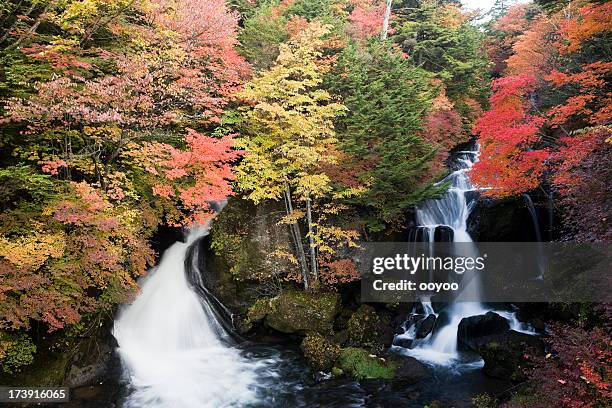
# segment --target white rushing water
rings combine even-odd
[[[443,226],[451,228],[453,232],[453,242],[462,244],[455,246],[455,256],[460,252],[462,256],[477,257],[478,252],[467,229],[467,221],[476,201],[468,201],[466,193],[474,190],[468,175],[469,171],[478,158],[479,151],[460,151],[455,161],[457,168],[441,182],[451,184],[443,198],[428,200],[417,207],[416,216],[417,227],[426,231],[425,237],[430,243],[434,242],[435,231],[437,227]],[[462,276],[468,283],[447,309],[449,319],[448,323],[422,339],[415,339],[415,326],[406,328],[407,331],[397,337],[412,340],[412,348],[404,350],[404,353],[431,364],[443,366],[452,366],[461,365],[468,368],[477,368],[482,366],[483,360],[463,362],[457,348],[458,328],[462,318],[484,314],[490,310],[477,301],[480,297],[480,281],[475,275],[469,276],[472,272],[468,271]],[[528,326],[518,321],[514,312],[494,311],[509,321],[511,329],[527,333],[534,333]],[[429,299],[422,299],[422,305],[425,316],[434,313]]]
[[[214,317],[210,305],[202,300],[190,287],[185,272],[185,259],[188,248],[195,240],[208,234],[208,225],[191,229],[185,242],[177,242],[166,250],[159,264],[140,282],[141,290],[135,301],[121,310],[114,324],[113,334],[119,345],[118,349],[131,390],[124,406],[136,408],[211,408],[243,406],[256,401],[256,372],[260,363],[246,360],[235,347],[230,346],[228,334]]]
[[[464,151],[458,153],[457,164],[459,168],[447,176],[442,182],[451,184],[448,191],[441,199],[427,200],[418,207],[416,213],[416,221],[418,226],[426,230],[429,242],[433,242],[436,228],[440,226],[450,227],[453,232],[453,242],[469,243],[461,246],[461,251],[468,252],[464,256],[476,256],[477,251],[474,245],[468,245],[473,241],[467,230],[467,221],[473,205],[466,197],[466,192],[474,190],[467,173],[478,158],[478,151]],[[465,289],[455,303],[451,304],[449,312],[450,321],[434,334],[415,342],[415,346],[406,352],[422,361],[440,365],[451,365],[459,360],[459,355],[457,349],[457,334],[460,321],[465,317],[487,313],[480,303],[472,301],[461,301],[462,296],[470,300],[477,299],[480,288],[477,279],[469,279],[470,284]],[[428,299],[423,305],[426,314],[430,314],[431,304]]]

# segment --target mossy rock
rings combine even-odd
[[[240,333],[245,333],[249,331],[256,325],[260,323],[266,316],[269,313],[273,310],[273,300],[269,298],[260,298],[253,304],[249,307],[246,314],[243,319],[238,322],[237,328]]]
[[[392,340],[393,334],[390,327],[383,322],[373,307],[366,305],[362,305],[352,314],[347,323],[348,345],[356,347],[363,347],[368,349],[374,353],[379,353],[383,352]]]
[[[290,251],[291,241],[286,226],[277,224],[283,213],[279,203],[272,202],[255,205],[250,201],[234,196],[214,221],[210,234],[212,250],[219,259],[219,267],[223,268],[236,281],[250,281],[264,280],[277,274],[290,266],[287,260],[276,257],[270,256],[276,249],[283,248]]]
[[[341,349],[338,345],[322,336],[317,334],[312,334],[305,337],[302,342],[300,347],[310,366],[317,371],[330,371],[333,367],[340,354]]]
[[[325,292],[321,293],[307,292],[297,290],[283,291],[280,295],[270,300],[270,308],[267,312],[265,319],[265,325],[273,329],[283,333],[294,334],[299,334],[318,333],[324,335],[329,335],[333,333],[333,324],[335,317],[338,313],[340,304],[340,297],[337,293]]]
[[[209,273],[209,280],[210,289],[224,304],[237,313],[244,314],[249,306],[257,300],[258,294],[265,293],[273,295],[278,293],[278,277],[296,268],[287,259],[274,255],[276,251],[291,252],[292,244],[287,226],[277,224],[283,214],[284,209],[280,203],[268,202],[257,205],[240,197],[232,197],[225,208],[216,218],[209,235],[211,254],[206,257],[206,268]]]
[[[9,375],[4,374],[0,380],[3,385],[21,386],[54,387],[62,386],[64,380],[67,368],[70,362],[70,352],[52,352],[40,353],[35,356],[33,363],[23,368],[20,372]]]
[[[366,350],[361,348],[349,347],[341,351],[337,364],[338,368],[358,380],[369,379],[394,379],[398,366],[397,362],[384,359],[371,354]]]

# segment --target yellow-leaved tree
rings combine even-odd
[[[337,141],[333,125],[334,118],[345,113],[345,106],[335,101],[331,94],[319,87],[328,68],[322,59],[323,37],[329,33],[330,27],[314,21],[289,43],[281,45],[276,65],[261,73],[247,85],[241,95],[250,105],[245,109],[243,126],[238,144],[244,151],[243,159],[236,169],[238,188],[244,192],[248,198],[257,203],[263,200],[278,200],[282,197],[285,201],[286,215],[281,222],[289,226],[295,247],[295,252],[305,289],[316,285],[318,281],[317,249],[319,245],[316,220],[313,214],[315,202],[324,199],[331,199],[334,194],[328,175],[322,170],[322,165],[332,163],[337,159],[333,153]],[[307,262],[299,223],[303,219],[308,229],[307,239],[310,262]],[[347,238],[354,235],[347,232]]]

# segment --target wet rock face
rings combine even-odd
[[[490,242],[521,241],[522,230],[525,225],[522,221],[525,215],[525,209],[522,201],[517,198],[510,198],[501,200],[488,198],[479,198],[467,221],[468,227],[468,231],[474,240],[482,242]]]
[[[428,317],[421,321],[416,332],[416,338],[419,339],[425,338],[428,335],[433,331],[436,321],[436,317],[434,314],[430,314]]]
[[[398,337],[396,337],[393,341],[393,345],[396,346],[408,349],[412,347],[413,339]]]
[[[242,312],[257,300],[257,293],[266,293],[266,287],[259,282],[292,268],[288,261],[270,255],[274,250],[283,249],[290,252],[292,243],[287,228],[277,225],[284,211],[281,203],[272,202],[256,205],[239,197],[233,197],[214,221],[207,241],[212,251],[204,258],[206,263],[204,267],[210,280],[207,284],[212,291],[227,306],[236,311]]]
[[[424,364],[417,360],[416,358],[407,356],[402,356],[398,358],[394,357],[392,360],[398,363],[395,373],[395,379],[409,384],[413,384],[430,377],[431,373],[430,369]]]
[[[522,366],[524,362],[522,356],[526,351],[538,353],[543,351],[543,343],[539,337],[511,330],[506,319],[492,312],[482,315],[465,318],[460,322],[458,330],[458,342],[461,349],[474,351],[479,354],[485,362],[482,372],[491,377],[507,380],[517,381],[523,378]]]
[[[434,241],[437,242],[453,242],[454,235],[454,231],[451,227],[445,226],[439,226],[435,228],[434,237]]]
[[[511,329],[507,320],[494,312],[489,312],[483,315],[473,316],[462,319],[458,328],[458,344],[460,348],[474,350],[475,352],[480,339],[487,336],[503,334]]]

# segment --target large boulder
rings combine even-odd
[[[333,324],[335,317],[338,313],[341,299],[337,293],[327,292],[314,293],[297,290],[288,290],[273,298],[258,300],[249,310],[247,314],[247,322],[250,326],[262,320],[265,326],[283,333],[305,335],[311,333],[317,333],[330,336],[333,332]]]
[[[431,314],[418,323],[418,327],[416,331],[416,338],[419,339],[425,338],[428,335],[433,331],[436,321],[436,316],[433,314]]]
[[[462,319],[458,327],[458,344],[459,348],[477,351],[479,340],[480,339],[487,336],[502,334],[510,330],[510,326],[507,320],[494,312],[487,312],[486,314],[482,315],[473,316]]]
[[[341,349],[337,344],[318,334],[310,334],[303,339],[300,347],[310,366],[317,371],[330,371],[333,367],[340,354]]]
[[[427,366],[416,359],[416,358],[408,356],[394,356],[389,359],[396,364],[395,379],[410,384],[414,384],[431,376],[431,371]]]
[[[523,371],[524,361],[523,356],[526,351],[538,353],[542,352],[544,347],[540,337],[510,330],[509,321],[493,312],[489,312],[484,315],[472,316],[461,320],[458,330],[458,344],[460,348],[472,350],[480,355],[485,363],[482,371],[489,376],[506,380],[519,381],[524,377]]]
[[[234,311],[242,313],[256,301],[259,293],[269,290],[269,286],[262,283],[294,268],[289,261],[281,257],[273,256],[275,250],[291,251],[292,243],[287,227],[278,223],[284,211],[283,204],[271,201],[255,205],[250,201],[237,196],[230,198],[226,206],[216,218],[207,240],[211,250],[208,256],[201,257],[204,263],[201,267],[206,270],[207,286],[225,305]]]
[[[351,316],[347,323],[348,345],[356,347],[361,347],[366,348],[374,353],[380,353],[390,346],[392,342],[394,333],[392,329],[389,325],[384,323],[373,307],[368,305],[361,305]]]
[[[539,354],[543,353],[544,345],[542,341],[538,336],[534,336],[510,330],[502,334],[481,337],[476,345],[476,352],[481,355],[485,363],[482,371],[488,376],[505,380],[520,381],[524,379],[524,375],[525,361],[523,356],[526,352]]]
[[[409,338],[400,336],[396,336],[393,340],[393,345],[397,347],[400,347],[408,349],[411,348],[414,341],[414,339]]]
[[[453,242],[454,235],[454,231],[451,227],[445,226],[439,226],[435,228],[434,235],[434,241],[437,242]]]

